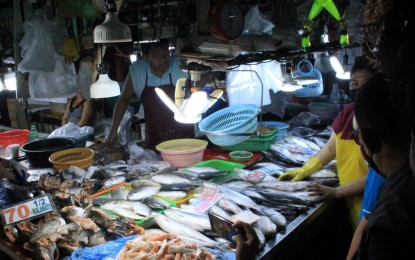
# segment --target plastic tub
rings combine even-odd
[[[22,146],[28,142],[29,130],[25,129],[18,129],[14,130],[11,130],[3,132],[0,133],[0,145],[4,148],[11,144],[18,144]]]
[[[156,148],[161,154],[162,160],[169,162],[172,166],[180,168],[187,167],[194,164],[198,163],[202,160],[204,152],[207,146],[208,142],[204,140],[194,139],[175,139],[173,140],[165,141],[156,146]]]

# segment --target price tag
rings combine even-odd
[[[45,215],[47,213],[54,211],[54,205],[49,195],[45,195],[40,197],[34,198],[14,205],[1,211],[1,215],[4,225],[8,225],[15,224],[21,221],[27,220]]]
[[[256,170],[246,174],[246,176],[247,180],[254,183],[258,183],[262,181],[266,176],[266,173],[265,173],[261,171]]]
[[[220,200],[223,196],[224,195],[220,193],[220,188],[217,186],[212,184],[206,183],[205,182],[203,192],[200,196],[198,200],[194,201],[191,205],[192,208],[193,206],[193,210],[200,213],[204,213]]]

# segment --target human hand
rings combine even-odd
[[[239,234],[232,237],[232,239],[236,244],[236,259],[239,260],[246,260],[244,259],[250,260],[255,258],[258,253],[260,249],[260,242],[257,236],[255,231],[251,225],[245,222],[238,221],[232,225],[232,228],[237,229],[243,229],[245,234]]]
[[[323,185],[318,182],[315,183],[307,187],[307,191],[309,192],[309,196],[319,196],[320,198],[319,197],[318,201],[322,201],[332,199],[337,197],[337,188],[335,188]]]
[[[290,180],[295,181],[299,181],[308,176],[306,174],[304,170],[305,169],[299,168],[292,170],[285,173],[281,175],[278,179],[280,181],[286,181]]]

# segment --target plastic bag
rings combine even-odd
[[[228,71],[227,82],[226,87],[228,96],[229,106],[232,106],[240,104],[253,104],[259,107],[270,104],[271,102],[269,93],[269,89],[273,84],[268,80],[270,79],[267,70],[263,70],[262,67],[267,63],[261,63],[257,65],[242,65],[237,68],[233,70]]]
[[[63,126],[54,130],[48,137],[49,138],[61,137],[80,138],[85,136],[92,135],[94,132],[94,128],[90,126],[86,126],[80,127],[75,124],[71,122],[69,122]]]
[[[292,118],[291,121],[290,126],[293,127],[298,126],[313,127],[318,126],[320,125],[322,120],[321,117],[310,112],[302,112]]]
[[[272,30],[275,26],[272,22],[267,19],[259,10],[258,5],[254,5],[246,14],[244,20],[244,28],[242,34],[245,35],[272,35]]]
[[[76,73],[75,69],[74,64],[65,64],[63,56],[57,56],[55,64],[55,70],[51,72],[36,71],[32,71],[29,76],[29,90],[31,98],[63,98],[72,97],[76,92]]]
[[[108,242],[104,243],[100,245],[92,247],[88,247],[76,250],[71,254],[71,260],[84,260],[107,259],[116,259],[117,255],[122,249],[125,245],[127,241],[134,239],[137,236],[130,236],[128,237],[121,238]]]
[[[128,110],[127,109],[121,121],[117,131],[118,141],[118,143],[124,145],[124,146],[128,146],[131,141],[133,141],[133,137],[134,137],[130,130],[131,128],[132,116],[134,115]],[[108,136],[109,130],[109,129],[105,129],[107,137]],[[108,134],[107,131],[107,130],[108,130]]]
[[[23,59],[18,65],[18,70],[24,73],[29,72],[36,71],[53,72],[55,68],[55,56],[53,41],[47,25],[48,21],[43,20],[43,12],[38,9],[33,16],[33,19],[26,21],[23,26],[25,34],[20,43],[22,49]]]

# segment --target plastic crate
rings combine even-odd
[[[270,146],[271,144],[275,143],[279,129],[275,129],[269,133],[249,137],[248,139],[240,143],[234,145],[228,146],[221,146],[221,149],[229,151],[252,151],[256,152],[263,151],[267,150]]]

